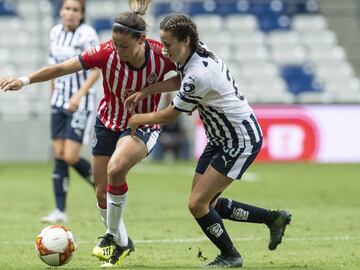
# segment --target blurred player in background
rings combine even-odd
[[[190,158],[188,137],[186,133],[186,127],[184,126],[185,118],[178,117],[175,121],[161,127],[161,135],[158,142],[155,146],[151,154],[151,159],[158,161],[164,160],[166,154],[171,153],[175,160],[187,160]],[[162,109],[168,106],[173,98],[173,92],[168,92],[163,94],[161,100],[159,109]]]
[[[55,163],[53,174],[53,184],[56,202],[56,208],[46,216],[42,217],[41,221],[50,223],[67,222],[66,205],[66,197],[68,189],[69,175],[69,165],[73,167],[89,184],[93,186],[92,173],[90,162],[84,158],[80,156],[82,144],[87,142],[96,107],[96,90],[92,87],[100,75],[100,71],[96,69],[89,71],[80,71],[73,74],[61,77],[51,81],[51,129],[52,141]],[[84,23],[85,19],[85,0],[63,0],[60,11],[60,15],[62,22],[52,28],[50,33],[49,60],[49,64],[54,64],[63,62],[74,57],[84,51],[99,44],[99,40],[95,30],[91,26]]]
[[[192,189],[188,205],[193,216],[205,234],[221,252],[207,267],[242,267],[243,259],[234,246],[224,226],[222,219],[229,219],[235,221],[266,224],[270,230],[270,240],[268,248],[273,251],[281,242],[286,226],[290,223],[291,217],[290,213],[286,211],[273,211],[249,205],[225,198],[218,197],[235,179],[240,179],[246,170],[255,159],[262,145],[262,133],[260,128],[251,108],[242,94],[224,62],[209,51],[199,41],[196,25],[186,15],[169,15],[164,18],[160,25],[160,36],[170,60],[177,64],[177,69],[181,76],[181,83],[177,83],[174,78],[168,80],[173,83],[170,88],[166,87],[166,91],[180,89],[170,105],[165,109],[157,112],[145,114],[136,114],[131,117],[129,123],[133,133],[139,125],[148,124],[166,124],[176,119],[182,111],[190,113],[197,108],[208,138],[208,143],[198,162],[193,181]],[[126,101],[126,106],[132,107],[148,93],[154,93],[165,88],[163,84],[169,82],[164,82],[151,86],[134,95]]]
[[[159,136],[159,125],[145,125],[138,128],[135,136],[131,136],[131,131],[128,127],[128,121],[131,115],[124,107],[124,100],[132,94],[149,85],[163,80],[166,73],[175,69],[175,65],[166,57],[162,53],[163,45],[159,42],[145,38],[146,24],[143,17],[151,0],[129,0],[130,12],[125,12],[116,17],[113,26],[112,40],[104,43],[83,53],[77,57],[59,64],[43,68],[29,75],[18,78],[6,78],[0,79],[0,89],[6,90],[17,90],[30,83],[42,82],[79,71],[83,69],[98,68],[102,70],[103,80],[104,96],[99,104],[95,126],[95,138],[93,144],[93,173],[99,210],[104,223],[107,227],[107,231],[93,251],[93,255],[102,260],[107,260],[101,267],[116,267],[120,265],[128,254],[134,250],[134,246],[127,233],[122,219],[127,199],[128,191],[126,177],[130,169],[148,155],[154,146]],[[157,110],[161,94],[154,94],[139,102],[134,110],[138,113],[152,112]]]

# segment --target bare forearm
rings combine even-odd
[[[151,95],[157,93],[170,92],[179,90],[180,86],[180,82],[181,82],[179,74],[164,81],[156,83],[157,84],[150,85],[144,89],[144,91],[147,95]]]
[[[144,124],[168,124],[172,122],[178,117],[181,112],[178,111],[174,109],[172,105],[169,105],[168,107],[163,110],[155,112],[142,114],[136,114],[132,116],[131,120],[135,123],[139,125]]]
[[[62,63],[45,67],[38,70],[32,73],[28,76],[29,78],[31,83],[33,83],[42,82],[50,80],[69,74],[76,72],[82,69],[82,68],[81,64],[77,58],[75,58],[66,61]]]

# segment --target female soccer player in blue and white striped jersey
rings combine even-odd
[[[96,92],[93,86],[100,74],[99,70],[94,69],[89,71],[84,70],[55,79],[51,83],[52,96],[51,97],[51,131],[55,164],[53,174],[53,182],[56,201],[56,208],[46,216],[42,217],[41,221],[50,223],[63,222],[67,222],[66,205],[66,196],[68,188],[69,174],[69,165],[73,167],[89,184],[93,185],[91,167],[90,162],[80,156],[82,144],[87,142],[96,106]],[[96,32],[91,26],[84,23],[85,19],[85,0],[63,0],[61,8],[60,15],[62,22],[52,28],[50,33],[49,56],[49,64],[55,64],[63,62],[76,56],[88,49],[96,46],[99,42]]]
[[[177,118],[181,112],[190,113],[197,108],[206,132],[208,143],[198,162],[193,181],[192,189],[188,206],[192,214],[206,235],[221,252],[208,266],[213,267],[241,267],[243,263],[242,257],[234,246],[224,226],[222,219],[229,219],[234,221],[266,224],[270,230],[270,240],[268,248],[273,251],[281,241],[286,227],[292,218],[288,211],[273,211],[238,202],[227,198],[218,197],[235,179],[240,179],[246,170],[255,159],[262,145],[262,132],[251,108],[245,99],[225,63],[199,42],[196,26],[189,17],[182,15],[168,15],[160,24],[160,37],[164,45],[165,51],[171,61],[177,64],[177,68],[181,82],[175,78],[170,79],[173,83],[171,88],[168,82],[162,82],[148,87],[128,98],[125,104],[131,106],[148,94],[152,94],[162,89],[169,91],[180,89],[170,105],[162,111],[144,114],[134,114],[129,121],[129,125],[134,131],[138,125],[147,124],[166,124]],[[162,86],[167,83],[167,90]]]

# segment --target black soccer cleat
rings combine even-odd
[[[131,239],[129,237],[128,240],[128,245],[125,247],[121,247],[117,244],[116,243],[112,254],[109,260],[100,266],[103,268],[115,268],[121,266],[123,262],[128,255],[135,250],[134,247],[134,245]]]
[[[287,225],[289,225],[291,221],[292,216],[290,212],[283,210],[278,210],[278,216],[271,225],[267,225],[270,231],[270,240],[268,246],[269,250],[275,250],[280,243],[282,242],[282,238],[284,235],[285,230]]]
[[[241,256],[240,255],[232,257],[226,257],[222,255],[218,255],[214,260],[205,266],[207,268],[218,268],[222,267],[223,268],[238,268],[242,267],[243,264],[243,260]]]
[[[97,245],[93,248],[92,255],[103,261],[109,260],[113,252],[114,248],[116,244],[115,239],[114,241],[114,236],[108,233],[103,236],[98,238],[101,239]]]

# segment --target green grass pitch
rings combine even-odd
[[[234,242],[244,259],[244,269],[278,269],[282,270],[313,269],[338,269],[355,270],[360,268],[360,164],[342,165],[297,164],[288,163],[284,164],[253,164],[242,181],[234,182],[223,195],[236,200],[268,208],[282,208],[290,210],[293,215],[292,223],[287,229],[283,242],[276,251],[267,251],[268,229],[263,225],[225,221],[225,225]],[[128,176],[129,198],[125,216],[125,221],[129,234],[135,242],[135,251],[125,261],[121,268],[128,269],[199,269],[217,255],[217,250],[206,239],[186,208],[194,167],[194,163],[166,164],[145,162],[137,166]],[[51,179],[51,166],[40,164],[0,164],[0,269],[50,269],[35,255],[34,240],[36,236],[45,225],[39,222],[40,217],[54,208]],[[61,268],[68,269],[100,269],[100,262],[90,255],[93,247],[97,242],[97,237],[104,233],[104,228],[97,211],[94,193],[75,172],[71,171],[70,191],[68,197],[68,212],[70,220],[67,225],[76,236],[79,242],[78,250],[73,260]],[[208,260],[204,262],[197,257],[199,249]]]

